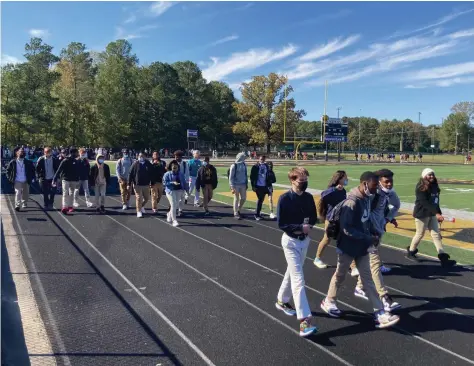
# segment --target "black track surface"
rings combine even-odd
[[[31,276],[34,291],[59,364],[86,365],[204,365],[206,361],[157,312],[165,316],[215,365],[341,365],[387,365],[414,364],[461,365],[474,364],[474,272],[463,266],[444,271],[436,261],[429,259],[417,264],[406,260],[402,252],[387,248],[381,250],[382,259],[394,269],[384,277],[394,299],[404,306],[397,312],[402,318],[396,329],[376,330],[370,314],[372,310],[369,303],[352,295],[356,280],[348,276],[339,296],[340,308],[346,312],[342,319],[328,318],[319,307],[335,268],[319,270],[308,259],[305,266],[307,293],[320,332],[306,340],[297,335],[297,319],[285,316],[274,307],[275,298],[287,265],[280,244],[281,235],[275,222],[247,220],[235,221],[229,206],[214,202],[211,217],[204,217],[201,210],[188,205],[177,229],[165,222],[165,197],[158,215],[151,215],[151,210],[139,220],[133,208],[123,213],[118,195],[107,197],[107,215],[100,215],[84,209],[66,217],[55,211],[42,211],[42,196],[32,194],[27,210],[15,214],[15,229],[23,234],[22,251],[28,270],[36,267],[37,276]],[[322,231],[314,230],[308,256],[314,256]],[[333,246],[325,251],[324,260],[334,265],[337,257]],[[53,319],[47,314],[45,301],[49,306]],[[47,299],[40,297],[40,283]],[[60,207],[60,197],[56,197],[56,207]]]

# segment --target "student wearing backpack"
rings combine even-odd
[[[360,185],[350,191],[347,199],[335,207],[328,219],[328,235],[337,238],[337,268],[331,280],[326,298],[321,303],[321,309],[326,312],[329,316],[338,318],[343,314],[338,308],[336,303],[338,291],[344,281],[352,261],[355,260],[365,291],[373,306],[375,323],[377,328],[386,328],[398,323],[399,317],[386,311],[383,303],[379,297],[371,273],[369,255],[379,243],[380,239],[376,231],[372,230],[370,215],[370,198],[377,192],[378,178],[373,172],[364,172],[360,178]]]
[[[451,267],[456,264],[456,260],[451,260],[449,255],[444,252],[440,231],[439,224],[444,221],[439,203],[440,189],[434,171],[429,168],[423,170],[419,183],[416,185],[416,199],[413,214],[415,219],[416,233],[412,240],[411,244],[407,249],[407,258],[414,261],[418,261],[416,255],[418,251],[417,247],[421,241],[426,230],[430,230],[431,235],[438,254],[439,259],[442,267]]]
[[[267,175],[268,194],[270,211],[270,219],[275,219],[276,217],[274,213],[273,192],[273,184],[276,183],[276,176],[273,170],[273,165],[272,161],[267,163],[269,169]]]
[[[277,296],[276,308],[282,311],[289,316],[296,316],[300,323],[300,336],[306,337],[317,331],[317,327],[312,324],[312,315],[306,295],[303,267],[306,257],[307,250],[310,242],[309,231],[317,222],[317,214],[313,196],[306,192],[309,173],[304,167],[296,167],[291,169],[288,175],[292,189],[280,196],[277,207],[277,219],[279,228],[284,232],[281,241],[287,263],[287,268]],[[293,308],[289,302],[292,296],[296,308]]]
[[[252,166],[250,178],[252,189],[257,195],[257,203],[255,216],[255,220],[259,222],[262,218],[261,215],[261,211],[265,197],[269,192],[268,186],[269,180],[268,174],[269,168],[266,162],[266,156],[262,154],[259,158],[259,162]]]
[[[333,208],[338,204],[346,199],[347,192],[344,187],[347,186],[348,182],[346,171],[338,170],[333,175],[326,190],[321,193],[321,197],[317,205],[319,218],[325,221],[325,230],[328,228],[328,222],[326,219],[330,214]],[[325,231],[324,236],[318,245],[316,256],[313,263],[317,267],[321,269],[327,268],[327,264],[322,261],[321,257],[326,247],[330,244],[331,240]]]
[[[379,185],[376,194],[371,199],[371,208],[370,219],[373,227],[381,240],[386,230],[386,225],[391,222],[396,228],[398,225],[395,217],[400,207],[400,201],[398,196],[393,189],[393,179],[394,173],[386,168],[375,172],[379,179]],[[369,254],[370,269],[375,286],[380,298],[384,305],[384,309],[389,312],[402,307],[398,303],[394,301],[389,294],[384,282],[382,274],[384,272],[382,269],[383,267],[377,245]],[[362,282],[360,275],[353,295],[368,300]]]
[[[209,215],[208,205],[211,200],[213,196],[213,192],[217,187],[218,181],[216,168],[210,164],[209,156],[206,156],[202,165],[197,174],[196,185],[196,190],[202,189],[203,193],[203,204],[206,216]]]
[[[228,172],[229,183],[231,191],[234,196],[233,205],[234,214],[234,218],[241,220],[241,214],[240,212],[244,205],[246,200],[246,192],[248,188],[247,167],[245,163],[246,157],[244,153],[239,153],[236,157],[235,162],[231,166]]]

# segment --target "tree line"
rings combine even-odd
[[[267,76],[254,76],[251,81],[240,85],[241,97],[238,101],[226,83],[205,80],[198,65],[190,61],[169,63],[154,62],[149,65],[140,65],[130,43],[124,39],[109,43],[102,53],[89,52],[84,44],[74,41],[56,55],[53,48],[40,38],[33,38],[25,46],[25,62],[2,66],[1,123],[3,144],[59,145],[129,147],[186,147],[186,129],[198,129],[200,140],[209,141],[214,148],[220,147],[261,146],[267,151],[284,146],[283,141],[301,138],[316,140],[321,138],[322,121],[308,121],[303,119],[306,114],[303,109],[297,109],[295,100],[291,96],[293,89],[284,76],[272,72]],[[424,126],[411,120],[379,120],[368,117],[344,117],[349,124],[348,149],[391,151],[431,151],[434,144],[437,151],[462,151],[473,145],[469,141],[474,135],[470,122],[474,117],[474,102],[460,102],[453,106],[452,112],[441,125]]]

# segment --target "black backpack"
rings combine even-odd
[[[344,203],[351,198],[346,198],[346,199],[337,204],[332,210],[327,218],[328,224],[326,229],[326,233],[329,238],[338,240],[337,239],[339,238],[341,229],[340,226],[340,217]]]

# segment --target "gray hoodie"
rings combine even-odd
[[[235,163],[231,165],[229,175],[229,183],[231,188],[237,186],[241,186],[243,185],[248,186],[247,169],[245,162],[246,157],[245,153],[239,153],[236,157]]]
[[[349,192],[347,199],[344,203],[341,211],[340,222],[341,232],[337,242],[337,248],[344,253],[354,258],[368,254],[367,249],[373,244],[370,214],[370,199],[362,194],[357,186]]]
[[[372,210],[371,214],[371,218],[373,229],[377,232],[380,237],[385,233],[386,220],[391,221],[397,214],[400,207],[400,200],[394,189],[389,192],[385,192],[379,187],[377,193],[380,197],[378,199],[377,206]],[[375,199],[375,195],[371,200],[371,202]]]

